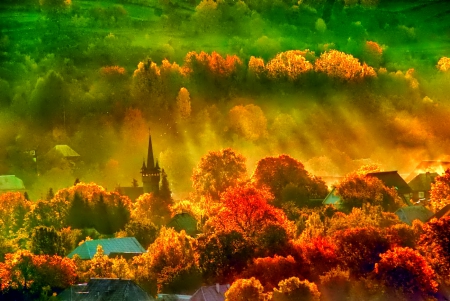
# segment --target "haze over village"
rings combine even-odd
[[[450,6],[443,0],[106,0],[5,0],[0,3],[0,300],[84,300],[319,301],[450,300],[450,99]]]

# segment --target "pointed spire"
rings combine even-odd
[[[152,145],[151,135],[150,128],[149,129],[149,143],[148,147],[147,164],[147,168],[154,168],[154,161]]]

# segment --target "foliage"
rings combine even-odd
[[[290,183],[298,190],[298,198],[293,200],[298,204],[307,203],[308,199],[325,197],[327,193],[327,189],[325,184],[322,180],[311,175],[305,170],[303,164],[288,155],[281,155],[277,157],[268,157],[261,159],[258,163],[252,176],[252,180],[256,185],[258,187],[268,187],[275,197],[277,205],[281,205],[283,188],[284,190]]]
[[[6,254],[4,263],[0,263],[1,283],[1,290],[7,299],[8,293],[13,294],[17,292],[23,296],[35,297],[38,296],[45,286],[49,286],[53,289],[63,289],[68,287],[74,283],[76,279],[76,267],[74,263],[71,259],[54,255],[55,256],[43,255],[33,255],[28,251],[21,250],[14,253]]]
[[[436,67],[437,67],[438,70],[442,72],[446,72],[446,71],[450,70],[450,58],[446,57],[441,57],[438,62]]]
[[[325,301],[326,300],[332,300],[341,301],[347,300],[348,296],[350,295],[350,291],[352,283],[350,279],[349,270],[342,270],[340,267],[333,269],[320,276],[319,289]]]
[[[450,282],[450,232],[448,231],[450,224],[450,217],[446,216],[439,219],[434,219],[423,225],[423,232],[418,243],[419,248],[430,262],[432,266],[436,271],[445,281]]]
[[[230,287],[225,294],[225,301],[263,301],[267,300],[266,296],[263,292],[263,287],[259,281],[253,277],[249,279],[239,279],[234,282]]]
[[[268,204],[267,201],[271,199],[271,195],[266,190],[258,189],[248,183],[247,185],[233,187],[229,189],[222,195],[221,199],[223,206],[217,214],[211,218],[211,223],[216,231],[225,232],[236,231],[242,233],[243,236],[251,242],[256,243],[258,238],[264,235],[268,226],[273,225],[279,226],[284,230],[287,239],[293,236],[294,228],[292,223],[288,221],[283,211]]]
[[[147,252],[133,259],[133,264],[138,271],[134,271],[137,282],[147,282],[156,281],[158,292],[176,293],[187,289],[191,289],[197,285],[198,277],[198,267],[193,248],[193,239],[187,235],[184,231],[178,232],[171,228],[163,228],[160,231],[159,235],[155,241],[151,244]]]
[[[338,256],[339,253],[337,245],[331,240],[334,238],[324,238],[319,236],[311,239],[310,241],[305,241],[299,245],[303,259],[303,264],[308,267],[308,279],[313,280],[318,280],[320,276],[333,269],[337,267],[341,262]]]
[[[430,197],[430,205],[433,211],[437,212],[438,211],[450,203],[450,169],[447,169],[443,175],[435,177],[435,182],[431,184]]]
[[[347,81],[356,81],[361,80],[365,78],[372,77],[376,77],[377,75],[373,68],[369,66],[365,63],[361,64],[358,59],[349,54],[335,50],[331,50],[321,54],[320,58],[315,61],[314,71],[324,73],[328,76],[332,78],[336,78]]]
[[[429,294],[436,293],[438,285],[435,279],[435,274],[432,268],[427,263],[424,257],[421,256],[419,252],[409,248],[395,248],[380,255],[381,260],[375,265],[375,272],[376,276],[383,280],[386,285],[403,291],[410,294],[420,293],[425,295]]]
[[[204,196],[213,198],[214,200],[218,200],[221,194],[229,187],[237,185],[240,182],[246,180],[247,175],[245,161],[246,161],[245,157],[229,148],[218,151],[211,151],[202,157],[196,168],[194,168],[192,176],[193,187],[198,194]]]
[[[400,208],[402,206],[402,202],[395,189],[386,187],[381,180],[377,178],[363,175],[359,175],[353,173],[346,176],[344,180],[342,180],[336,188],[337,193],[341,198],[343,207],[349,211],[354,207],[362,207],[363,204],[369,203],[373,205],[378,205],[382,206],[383,210],[393,212]]]
[[[379,229],[372,227],[366,227],[364,228],[355,228],[337,232],[335,236],[338,257],[345,265],[349,269],[352,276],[357,277],[364,276],[373,271],[375,265],[380,259],[380,255],[390,249],[390,242]]]
[[[200,235],[197,239],[196,246],[196,253],[201,271],[205,281],[217,283],[231,283],[243,270],[246,266],[249,259],[253,257],[255,250],[248,243],[245,239],[242,233],[236,231],[232,231],[228,233],[219,232]]]
[[[90,184],[80,183],[70,188],[59,190],[52,202],[52,206],[60,218],[64,218],[63,224],[59,227],[69,226],[76,228],[85,228],[94,227],[100,232],[106,234],[112,234],[123,228],[130,218],[131,202],[128,197],[122,196],[115,192],[108,192],[101,186],[92,183]]]
[[[272,300],[277,301],[292,301],[296,300],[301,301],[303,300],[308,301],[320,301],[320,294],[315,283],[312,283],[307,280],[301,281],[298,277],[293,277],[280,281],[278,290],[276,287],[274,290]]]
[[[52,227],[40,226],[36,226],[33,230],[31,234],[30,250],[33,254],[42,255],[54,255],[65,256],[65,250],[63,245],[63,241],[61,235]]]
[[[18,192],[7,192],[0,195],[0,232],[3,237],[13,237],[18,230],[24,226],[25,218],[26,214],[31,210],[32,206],[32,202],[26,199],[25,199],[24,195]]]
[[[179,91],[178,93],[176,105],[177,105],[177,115],[178,115],[180,119],[187,119],[190,117],[191,113],[191,104],[189,91],[186,88],[182,87]]]
[[[247,269],[240,275],[244,278],[249,278],[254,277],[260,281],[264,288],[265,292],[270,292],[277,286],[280,281],[293,276],[299,276],[299,270],[300,264],[290,255],[286,257],[276,255],[272,257],[267,257],[254,259],[252,263],[248,265]]]
[[[148,248],[155,240],[157,236],[158,232],[158,228],[149,220],[145,218],[131,218],[129,222],[125,226],[124,230],[118,233],[116,233],[116,237],[135,237],[138,241],[144,248]]]
[[[267,137],[267,120],[263,112],[260,107],[252,104],[244,106],[241,105],[235,106],[229,111],[229,119],[230,129],[237,133],[242,137],[248,140],[253,141]]]

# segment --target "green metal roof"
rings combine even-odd
[[[325,198],[322,203],[325,205],[334,205],[337,207],[339,207],[341,204],[341,198],[336,193],[335,188],[334,187],[330,192]]]
[[[92,259],[95,254],[97,250],[97,246],[101,245],[103,249],[105,255],[109,255],[111,253],[143,253],[146,251],[134,237],[126,237],[124,238],[118,238],[104,239],[92,240],[86,241],[70,253],[67,257],[72,258],[75,254],[79,255],[81,259],[86,259],[84,260]]]
[[[14,175],[3,175],[1,176],[0,177],[0,191],[12,191],[23,190],[26,188],[25,187],[22,180]]]
[[[64,157],[79,157],[80,155],[70,147],[67,145],[57,145],[52,149],[55,151],[59,153]]]

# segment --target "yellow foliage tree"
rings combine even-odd
[[[191,111],[191,107],[190,96],[189,92],[186,88],[182,87],[179,92],[178,94],[177,101],[177,115],[182,119],[186,119],[190,117]]]
[[[239,105],[234,107],[230,110],[229,115],[230,128],[246,139],[253,141],[263,138],[267,136],[267,120],[263,112],[259,106],[251,104],[245,106]]]
[[[363,79],[369,77],[377,77],[376,73],[374,69],[366,64],[361,64],[357,58],[355,58],[351,55],[335,50],[331,50],[321,54],[320,58],[316,60],[314,68],[316,72],[324,73],[330,77],[335,78],[341,79],[347,81],[354,81]]]

